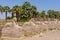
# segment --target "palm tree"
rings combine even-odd
[[[41,17],[44,18],[46,18],[46,14],[45,11],[42,11],[41,13]]]
[[[27,0],[23,5],[22,7],[24,8],[22,9],[29,10],[30,6],[31,6],[30,2],[27,2]]]
[[[12,19],[13,19],[15,12],[15,8],[13,8],[11,9],[12,15]]]
[[[15,5],[12,9],[12,17],[14,12],[15,14],[16,12],[17,23],[18,21],[22,11],[22,7],[17,5]]]
[[[0,4],[0,11],[2,15],[3,9],[3,8]]]
[[[26,1],[23,5],[22,7],[24,11],[25,13],[26,11],[26,15],[24,16],[27,16],[31,18],[31,6],[30,2]]]
[[[54,13],[55,13],[54,10],[48,10],[48,13],[47,11],[49,18],[55,18]]]
[[[35,18],[37,14],[37,10],[36,6],[31,6],[31,10],[33,14],[34,19]]]
[[[4,11],[6,14],[6,22],[7,20],[7,14],[10,10],[10,7],[6,6],[4,6]]]

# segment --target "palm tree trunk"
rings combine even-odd
[[[16,13],[17,23],[19,20],[19,14],[17,10]]]
[[[14,15],[12,12],[12,17],[13,19]]]
[[[7,20],[7,10],[6,12],[6,22]]]
[[[2,10],[0,10],[1,15],[2,14]]]

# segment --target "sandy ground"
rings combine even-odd
[[[46,33],[42,35],[38,34],[34,36],[30,37],[27,37],[15,38],[3,37],[2,36],[3,40],[60,40],[60,31],[56,30],[58,31],[54,30],[52,31],[46,32]]]

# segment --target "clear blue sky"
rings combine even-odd
[[[0,5],[4,6],[8,6],[12,8],[12,6],[17,5],[21,5],[26,1],[28,1],[32,4],[30,5],[35,5],[37,7],[38,11],[46,10],[46,11],[50,9],[57,10],[59,10],[60,12],[60,0],[0,0]]]

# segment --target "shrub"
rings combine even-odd
[[[52,28],[48,28],[48,30],[52,31],[54,29]]]
[[[7,19],[11,19],[13,18],[8,16]]]
[[[28,17],[22,17],[18,20],[21,22],[25,22],[30,20],[30,18]]]

